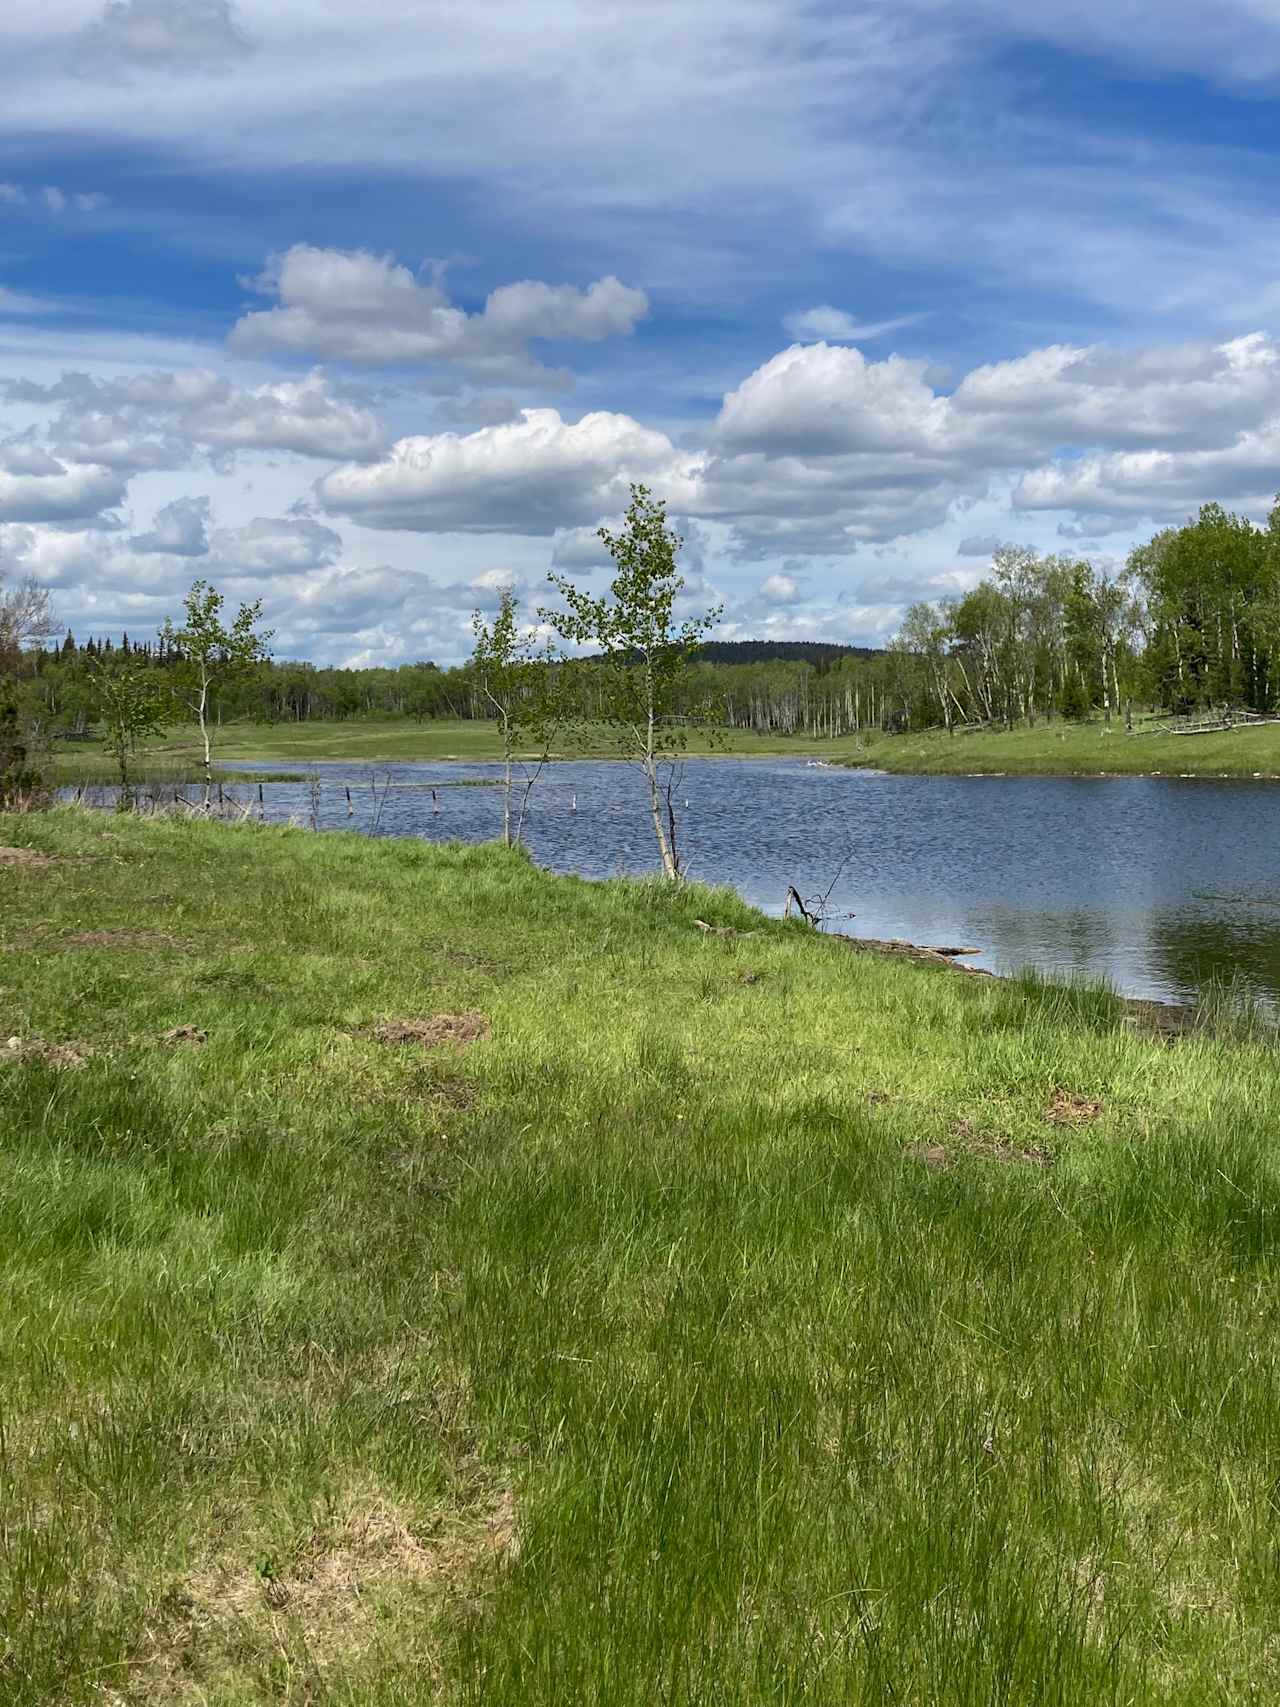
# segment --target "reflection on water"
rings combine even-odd
[[[835,925],[860,935],[979,947],[975,962],[1001,971],[1019,965],[1108,977],[1126,994],[1192,1000],[1213,980],[1243,979],[1255,993],[1280,1004],[1280,784],[1212,780],[896,777],[781,761],[688,760],[678,790],[683,812],[682,838],[690,876],[731,885],[766,911],[781,912],[789,883],[807,897],[831,888],[830,910],[857,918]],[[317,765],[313,784],[263,784],[266,816],[309,823],[315,803],[319,828],[371,829],[377,811],[377,834],[487,840],[501,832],[501,795],[496,787],[455,785],[495,781],[498,766],[441,763],[391,766]],[[533,795],[525,832],[533,856],[551,869],[597,877],[654,870],[657,857],[638,776],[625,765],[582,762],[552,766]],[[256,783],[242,792],[256,803]]]

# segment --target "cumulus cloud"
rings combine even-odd
[[[769,605],[782,606],[795,605],[803,599],[803,591],[797,579],[791,575],[778,573],[767,576],[760,584],[760,595]]]
[[[982,559],[988,559],[1007,543],[999,536],[994,534],[967,536],[961,539],[956,548],[957,555]]]
[[[114,74],[125,68],[141,71],[200,72],[227,70],[252,53],[252,44],[239,19],[238,9],[228,0],[108,0],[102,11],[80,36],[79,66],[82,71]]]
[[[335,395],[323,373],[317,371],[302,379],[269,382],[253,388],[239,387],[209,370],[192,369],[131,374],[108,380],[70,371],[50,385],[11,381],[2,391],[8,401],[61,406],[48,431],[49,442],[57,453],[131,471],[185,466],[199,450],[223,459],[239,451],[281,450],[324,459],[375,457],[385,444],[384,430],[370,410]]]
[[[474,378],[504,380],[545,373],[527,351],[530,339],[600,340],[629,334],[649,310],[646,295],[609,275],[584,289],[529,280],[503,286],[491,292],[481,313],[469,314],[450,303],[439,275],[424,281],[389,256],[297,245],[273,259],[254,287],[278,299],[276,307],[246,313],[232,331],[232,347],[251,353],[276,352],[313,354],[368,366],[446,362],[462,365]]]
[[[1280,442],[1280,346],[1258,333],[1216,345],[1194,344],[1117,353],[1101,347],[1052,346],[971,370],[949,394],[939,391],[927,362],[894,356],[871,362],[855,347],[823,343],[791,346],[764,363],[726,395],[703,451],[681,452],[668,437],[625,415],[596,413],[569,424],[554,410],[525,410],[518,421],[460,436],[449,433],[402,439],[379,461],[339,468],[317,484],[323,506],[376,527],[553,534],[556,565],[595,566],[604,561],[590,533],[601,517],[625,509],[628,481],[642,478],[670,499],[673,514],[728,526],[733,552],[746,559],[847,552],[939,526],[952,512],[988,495],[994,482],[1015,486],[1014,505],[1024,509],[1086,509],[1091,515],[1168,513],[1199,492],[1254,495],[1275,476]]]
[[[133,551],[140,554],[168,553],[183,557],[204,556],[209,550],[210,500],[206,497],[193,496],[177,499],[159,509],[149,532],[131,537],[129,542]]]
[[[613,561],[599,536],[597,527],[581,526],[557,529],[554,537],[551,562],[554,569],[590,573],[609,566]],[[611,518],[607,525],[616,527],[620,518]]]
[[[791,337],[801,342],[815,341],[844,342],[870,341],[918,323],[924,317],[918,313],[870,322],[861,322],[845,311],[826,304],[789,314],[782,324]]]
[[[57,522],[74,525],[91,522],[123,500],[126,482],[114,471],[104,467],[60,460],[27,436],[0,442],[0,522]]]
[[[342,538],[336,531],[320,523],[303,518],[257,518],[238,528],[220,528],[212,535],[210,552],[229,574],[237,576],[265,576],[294,575],[335,564],[342,553]]]
[[[74,531],[0,521],[0,561],[8,572],[20,579],[31,577],[41,585],[53,589],[72,587],[95,578],[102,562],[101,534],[83,531]]]
[[[518,420],[461,436],[450,433],[399,439],[383,460],[364,466],[349,464],[336,469],[316,483],[317,498],[328,511],[352,517],[367,526],[422,531],[508,532],[552,535],[562,527],[581,527],[601,516],[624,510],[631,480],[647,479],[667,496],[678,498],[692,489],[684,462],[667,436],[624,415],[596,412],[568,424],[555,409],[525,409]]]

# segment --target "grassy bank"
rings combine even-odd
[[[553,878],[501,850],[65,812],[1,821],[0,926],[0,1254],[0,1696],[8,1707],[39,1703],[734,1703],[1261,1703],[1280,1691],[1276,1532],[1280,1081],[1271,1047],[1199,1037],[1164,1046],[1135,1034],[1112,999],[862,957],[705,890]],[[704,937],[698,916],[741,934]]]
[[[1130,775],[1280,777],[1280,723],[1237,728],[1227,732],[1199,735],[1127,734],[1118,720],[1109,733],[1101,723],[1071,724],[1058,721],[1010,731],[994,730],[948,736],[942,731],[896,736],[867,736],[853,757],[842,760],[906,774]]]
[[[895,736],[867,734],[830,740],[724,731],[713,741],[696,732],[690,739],[689,753],[753,757],[789,756],[868,766],[905,774],[1029,774],[1062,775],[1136,774],[1280,777],[1280,723],[1199,736],[1127,735],[1119,722],[1110,733],[1101,725],[1054,722],[1027,729],[981,731],[949,737],[940,732]],[[448,760],[495,760],[502,755],[495,725],[485,722],[372,719],[275,725],[233,724],[218,732],[217,759],[270,765],[288,780],[303,774],[299,767],[322,761],[379,764]],[[139,754],[138,774],[166,786],[195,783],[202,775],[197,731],[179,727]],[[57,778],[62,783],[111,782],[115,775],[114,761],[98,742],[62,746],[56,756]],[[559,750],[557,757],[598,757],[609,751],[606,741],[588,736]]]
[[[491,722],[368,718],[344,721],[262,725],[245,722],[225,726],[217,735],[216,758],[225,761],[254,761],[292,770],[319,761],[380,764],[448,760],[498,760],[502,750],[496,726]],[[830,757],[853,755],[858,749],[853,738],[835,742],[763,737],[740,731],[726,731],[712,740],[694,732],[690,740],[689,752],[765,756],[797,753]],[[201,749],[196,729],[181,727],[143,749],[138,760],[139,773],[177,782],[197,780],[201,774]],[[61,782],[110,781],[115,777],[115,762],[98,741],[64,744],[56,754],[57,775]],[[587,736],[559,747],[557,757],[599,756],[610,751],[606,739]]]

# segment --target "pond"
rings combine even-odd
[[[1214,982],[1231,982],[1280,1007],[1280,785],[1261,782],[1140,778],[901,777],[792,760],[687,760],[677,792],[686,870],[699,880],[727,884],[767,912],[781,913],[790,884],[806,899],[825,894],[829,928],[864,936],[980,949],[971,962],[999,972],[1028,964],[1056,973],[1104,976],[1125,994],[1193,1002]],[[448,763],[376,766],[333,763],[314,766],[314,782],[263,784],[265,816],[310,824],[315,803],[317,825],[432,838],[489,839],[501,832],[498,765]],[[532,797],[525,830],[532,855],[549,869],[598,877],[655,870],[656,852],[639,774],[621,763],[579,762],[548,766]],[[257,803],[257,786],[234,790]]]

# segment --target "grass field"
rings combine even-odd
[[[942,732],[897,736],[847,736],[834,740],[759,736],[743,731],[725,731],[714,743],[693,735],[688,751],[748,757],[797,756],[920,774],[1140,774],[1280,777],[1280,722],[1202,736],[1126,735],[1120,722],[1107,734],[1102,724],[1040,723],[1035,729],[985,731],[948,737]],[[501,756],[495,726],[487,722],[439,721],[420,724],[412,719],[355,719],[343,722],[227,725],[219,734],[215,753],[220,760],[250,760],[275,766],[287,777],[316,760],[385,763],[450,759],[491,760]],[[180,727],[139,755],[138,772],[154,781],[177,784],[193,782],[201,775],[197,731]],[[65,745],[56,756],[57,777],[63,783],[111,781],[115,764],[98,742]],[[565,746],[560,757],[600,755],[607,745],[588,740],[581,746]]]
[[[250,760],[289,769],[324,760],[381,763],[445,760],[496,760],[502,756],[496,725],[489,722],[368,718],[343,721],[261,725],[247,722],[225,726],[217,735],[215,760]],[[758,737],[747,732],[726,731],[711,741],[695,734],[690,739],[689,752],[763,756],[796,752],[833,757],[853,755],[857,749],[853,738],[833,743]],[[201,774],[201,749],[195,728],[177,728],[139,753],[138,772],[168,782],[195,781]],[[114,762],[98,741],[63,745],[55,755],[59,782],[111,781],[115,774]],[[588,738],[561,748],[556,757],[597,756],[609,753],[607,741]]]
[[[868,737],[852,761],[906,774],[956,774],[985,773],[1057,775],[1136,774],[1280,777],[1280,722],[1239,728],[1228,732],[1198,735],[1127,734],[1119,720],[1108,733],[1102,724],[1041,723],[1032,729],[994,730],[947,736],[943,731],[897,736]]]
[[[50,1703],[543,1704],[967,1703],[1262,1703],[1280,1695],[1280,1321],[1276,1314],[1280,1083],[1273,1046],[1245,1035],[1158,1043],[1136,1034],[1107,994],[980,978],[862,956],[704,889],[555,878],[502,851],[208,822],[105,817],[65,810],[1,822],[0,941],[0,1478],[0,1697],[8,1707]],[[695,917],[740,933],[705,937]]]

